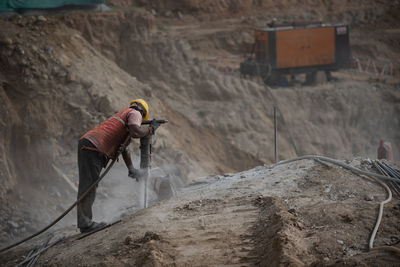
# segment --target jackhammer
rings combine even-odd
[[[142,169],[143,173],[142,179],[144,179],[144,208],[148,207],[147,206],[147,195],[148,185],[147,185],[150,175],[151,164],[152,144],[152,135],[147,135],[149,136],[142,137],[140,140],[140,169]],[[166,120],[160,120],[152,119],[154,120],[143,121],[142,124],[147,125],[145,124],[152,126],[154,131],[158,128],[159,126],[160,125],[169,122]]]

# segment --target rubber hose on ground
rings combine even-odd
[[[322,156],[312,155],[303,156],[288,160],[279,162],[273,165],[273,167],[285,164],[296,161],[307,159],[321,160],[327,162],[329,162],[342,167],[360,175],[365,175],[372,178],[380,184],[386,191],[388,196],[385,200],[381,202],[379,206],[379,210],[375,226],[371,234],[369,242],[369,250],[383,250],[393,252],[400,255],[400,249],[392,246],[383,246],[374,248],[373,245],[377,231],[379,228],[382,218],[384,205],[391,201],[392,197],[391,191],[387,185],[379,180],[381,179],[386,180],[399,181],[391,177],[385,176],[370,172],[359,169],[339,161],[334,159]]]

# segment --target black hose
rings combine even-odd
[[[380,162],[380,164],[386,168],[390,173],[391,171],[392,176],[399,179],[399,183],[400,181],[400,172],[394,168],[390,166],[384,162]]]
[[[377,160],[374,164],[375,168],[384,175],[389,176],[387,177],[399,178],[391,171],[391,167],[387,165],[385,165],[378,161]],[[400,185],[395,181],[389,181],[389,184],[399,197],[400,197]]]
[[[51,244],[45,243],[45,245],[42,245],[40,249],[39,249],[33,254],[25,258],[26,259],[17,266],[17,267],[21,266],[29,261],[31,262],[32,261],[39,256],[45,251],[51,247],[57,244],[65,239],[65,236],[64,236],[53,242]]]
[[[288,160],[282,161],[272,165],[273,167],[281,165],[290,163],[296,161],[307,159],[312,159],[316,158],[323,161],[332,163],[342,167],[349,170],[353,172],[353,173],[366,175],[368,176],[372,176],[379,179],[386,180],[394,181],[398,181],[398,179],[391,177],[386,176],[362,170],[343,163],[337,160],[322,156],[314,155],[306,155]]]

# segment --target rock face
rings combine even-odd
[[[7,177],[12,174],[20,181],[30,182],[45,181],[53,175],[57,176],[51,167],[52,162],[58,165],[66,160],[73,160],[72,153],[75,148],[77,140],[87,129],[104,119],[112,112],[121,108],[131,93],[142,94],[144,86],[128,75],[119,75],[117,79],[112,76],[111,72],[121,72],[117,66],[94,51],[78,34],[71,31],[54,23],[47,24],[40,30],[36,30],[34,23],[29,24],[29,18],[24,18],[25,28],[20,30],[13,22],[1,22],[8,30],[4,33],[16,41],[1,47],[1,91],[2,111],[0,117],[4,126],[2,130],[2,153],[7,156],[2,157],[2,164],[9,165],[6,169]],[[44,31],[55,31],[45,40],[35,37],[35,33]],[[66,50],[59,45],[61,41],[70,48],[80,47],[79,51],[74,49]],[[104,74],[104,68],[109,69],[109,74]],[[1,196],[6,192],[1,190]]]
[[[190,0],[169,0],[137,1],[133,4],[131,1],[121,0],[110,0],[107,4],[125,8],[134,6],[143,7],[150,11],[153,10],[153,13],[168,17],[172,12],[179,18],[178,14],[182,14],[188,16],[194,16],[198,18],[208,18],[217,19],[238,16],[244,16],[249,15],[256,16],[261,14],[265,16],[277,17],[284,16],[289,20],[294,16],[298,19],[307,20],[311,17],[316,21],[322,20],[327,18],[334,18],[338,17],[343,22],[349,23],[370,21],[381,15],[385,11],[391,8],[390,4],[373,1],[367,1],[357,0],[350,3],[346,0],[332,1],[316,1],[308,0],[304,1],[296,0],[291,1],[269,0],[254,1],[250,0],[208,0],[204,1]]]
[[[5,193],[12,189],[17,182],[15,178],[16,176],[16,172],[13,160],[10,156],[13,149],[11,141],[12,140],[15,129],[21,123],[17,114],[15,110],[11,104],[8,98],[4,88],[5,84],[3,83],[0,87],[0,126],[0,135],[3,137],[0,141],[0,151],[1,155],[0,164],[0,174],[1,178],[0,187],[0,198],[1,200]]]

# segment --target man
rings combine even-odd
[[[78,152],[79,183],[78,194],[78,199],[99,177],[101,169],[106,166],[109,159],[115,159],[118,151],[122,143],[127,139],[128,135],[134,138],[141,138],[153,133],[155,130],[153,126],[141,127],[142,120],[148,120],[149,112],[148,104],[142,99],[137,99],[130,102],[130,106],[115,114],[107,120],[82,136],[79,141]],[[94,188],[77,204],[77,215],[78,227],[81,233],[90,232],[94,230],[106,226],[104,222],[99,223],[92,221],[92,206],[95,200],[96,188]],[[134,168],[132,162],[130,155],[126,149],[122,152],[123,159],[128,169],[128,176],[138,179],[140,176],[140,171]]]

